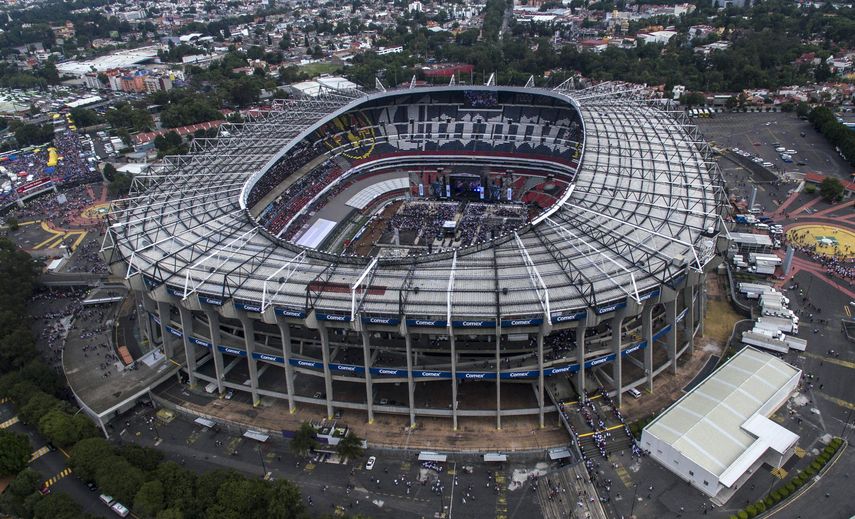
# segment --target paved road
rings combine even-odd
[[[49,488],[53,492],[63,492],[71,496],[82,508],[83,512],[99,517],[107,518],[111,517],[110,511],[99,501],[97,493],[92,492],[77,478],[72,474],[60,479]],[[31,462],[30,467],[38,472],[45,481],[59,474],[67,467],[66,458],[63,452],[59,449],[47,452]],[[18,433],[29,435],[31,445],[35,451],[48,444],[34,428],[20,421],[8,427],[8,430]],[[0,404],[0,422],[4,422],[17,416],[14,408],[10,403]]]
[[[443,510],[451,517],[468,518],[494,517],[503,519],[531,517],[537,506],[536,496],[527,483],[511,489],[514,473],[525,482],[525,474],[538,470],[543,473],[556,467],[536,459],[514,461],[504,464],[486,464],[479,458],[461,456],[449,461],[441,473],[422,468],[413,453],[402,453],[371,451],[355,464],[316,463],[299,460],[289,452],[285,443],[278,441],[263,444],[222,431],[217,432],[180,418],[159,426],[151,423],[155,410],[141,407],[116,422],[123,440],[156,447],[170,458],[198,472],[219,467],[237,470],[249,476],[262,477],[267,471],[275,478],[286,478],[298,484],[307,500],[312,497],[312,507],[321,512],[333,511],[336,504],[349,513],[361,513],[374,517],[430,517]],[[378,461],[372,471],[365,470],[364,461],[368,455],[375,455]]]

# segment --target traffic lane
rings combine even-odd
[[[170,459],[200,470],[209,470],[211,465],[239,470],[250,477],[260,477],[266,471],[271,473],[275,479],[284,478],[296,483],[302,490],[305,498],[312,497],[315,511],[328,511],[337,505],[352,513],[360,512],[370,515],[382,510],[393,510],[400,516],[417,516],[440,510],[443,502],[450,507],[453,480],[447,471],[439,475],[445,490],[439,495],[432,492],[430,483],[423,485],[417,481],[421,467],[409,454],[403,459],[387,453],[369,452],[355,464],[341,465],[326,463],[308,463],[295,457],[288,449],[287,444],[277,443],[264,444],[260,453],[258,443],[222,432],[209,430],[182,418],[176,418],[168,424],[156,426],[162,442],[158,447]],[[486,485],[488,468],[473,462],[476,471],[471,476],[460,470],[458,484],[454,489],[454,514],[459,517],[483,517],[483,506],[495,508],[497,499],[494,489]],[[119,421],[124,429],[123,439],[149,446],[155,446],[158,437],[147,422],[154,412],[149,410],[125,415]],[[523,511],[534,504],[530,495],[520,490],[507,493],[508,507]],[[364,470],[364,459],[371,454],[376,454],[378,461],[373,471]],[[463,496],[471,483],[474,500],[469,499],[464,505]],[[401,482],[400,475],[413,482],[408,495],[406,484]],[[353,487],[348,495],[347,490],[349,483]],[[376,482],[377,478],[381,480],[379,488]],[[384,506],[378,507],[376,503],[382,502]],[[238,455],[229,454],[236,450]]]
[[[832,513],[818,514],[842,518],[855,516],[855,500],[851,499],[852,491],[852,482],[850,476],[855,468],[855,457],[851,444],[845,450],[837,461],[827,468],[825,473],[808,488],[804,493],[792,498],[781,508],[776,512],[767,516],[777,519],[788,519],[816,517],[819,510],[825,510]]]
[[[50,488],[51,492],[59,491],[68,493],[81,507],[85,513],[89,513],[101,517],[111,517],[103,510],[97,495],[89,490],[73,473],[55,482]],[[68,467],[66,458],[60,448],[46,453],[31,462],[28,466],[39,473],[45,481],[57,475]],[[14,432],[27,435],[30,439],[31,446],[34,452],[48,443],[30,425],[19,422],[6,429]],[[1,405],[0,410],[3,416],[8,415],[11,410],[9,405]]]

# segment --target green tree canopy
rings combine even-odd
[[[824,200],[831,202],[841,199],[844,192],[844,186],[838,179],[831,177],[826,177],[820,185],[820,193]]]
[[[317,443],[315,431],[311,424],[304,421],[290,442],[289,447],[294,453],[300,456],[305,456],[317,447]]]
[[[79,505],[67,494],[63,493],[52,493],[40,499],[35,506],[33,512],[33,519],[80,519],[83,515]]]
[[[5,430],[0,430],[0,476],[6,476],[18,473],[26,468],[31,456],[32,450],[28,436],[21,434]]]
[[[152,480],[145,483],[140,487],[133,501],[133,510],[142,517],[149,518],[155,517],[164,507],[164,491],[163,484],[158,480]]]
[[[363,439],[359,437],[354,433],[351,430],[350,433],[341,440],[336,447],[337,453],[343,458],[353,460],[362,456],[364,452],[363,445]]]

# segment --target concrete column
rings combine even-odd
[[[245,347],[247,354],[247,360],[253,406],[258,406],[260,403],[260,397],[258,393],[259,382],[258,377],[258,370],[257,366],[258,362],[253,355],[255,351],[254,328],[254,323],[252,319],[247,316],[241,316],[240,319],[244,333]]]
[[[501,430],[501,379],[500,375],[501,371],[500,342],[501,334],[497,324],[497,332],[495,336],[496,341],[495,350],[495,360],[496,364],[495,368],[496,378],[495,385],[496,383],[496,426],[497,430]]]
[[[332,419],[334,415],[332,400],[332,384],[331,371],[329,366],[330,360],[328,331],[325,325],[319,325],[319,329],[321,340],[323,367],[326,395],[326,403],[328,419]]]
[[[224,392],[223,382],[225,377],[223,356],[218,347],[221,343],[221,337],[219,323],[219,315],[212,311],[205,311],[209,324],[209,335],[211,343],[211,349],[214,361],[216,382],[218,389],[218,393],[222,395]]]
[[[653,354],[654,350],[652,324],[652,315],[654,304],[649,304],[642,309],[642,338],[646,343],[646,347],[644,351],[643,362],[646,378],[646,383],[648,391],[652,394],[653,388]]]
[[[686,315],[684,319],[684,327],[688,340],[688,353],[692,355],[694,349],[695,306],[693,297],[694,293],[694,285],[688,285],[683,289],[684,299],[684,304],[687,309]]]
[[[188,380],[190,387],[193,388],[197,385],[196,374],[197,369],[196,354],[196,345],[190,342],[189,338],[192,333],[192,315],[191,311],[180,305],[178,307],[181,324],[186,363],[189,377]]]
[[[289,412],[293,415],[296,411],[294,385],[294,371],[290,361],[292,357],[292,344],[289,324],[283,317],[278,317],[277,322],[282,343],[282,354],[283,352],[287,395],[288,393]]]
[[[611,320],[611,329],[612,333],[611,342],[612,351],[615,355],[615,359],[613,363],[613,373],[612,378],[616,389],[615,402],[618,408],[621,406],[622,398],[622,357],[621,353],[622,333],[622,327],[624,312],[620,310],[615,313]]]
[[[697,319],[699,331],[698,330],[699,336],[703,337],[704,333],[704,325],[706,310],[707,299],[706,288],[706,275],[704,274],[700,276],[700,280],[697,287],[698,301],[698,310]]]
[[[577,389],[580,393],[580,399],[585,400],[585,386],[586,382],[585,367],[585,336],[587,325],[586,319],[584,319],[579,321],[576,328],[576,332],[577,364],[579,365],[579,369],[577,373]]]
[[[364,362],[365,378],[366,396],[368,419],[368,424],[373,424],[374,420],[373,409],[373,382],[370,370],[371,365],[370,342],[369,332],[365,331],[361,332],[362,337]]]
[[[668,356],[671,360],[672,373],[676,375],[677,369],[677,347],[676,310],[676,301],[670,301],[665,304],[665,320],[668,326],[670,324],[670,331],[666,336]]]
[[[157,301],[157,311],[160,322],[160,330],[164,354],[168,358],[174,358],[175,340],[174,342],[175,336],[166,330],[170,320],[170,304],[162,301]]]
[[[410,427],[414,428],[416,424],[415,417],[415,404],[414,400],[415,386],[413,375],[413,371],[412,340],[409,332],[404,335],[405,340],[407,371],[408,395],[410,418]]]
[[[452,385],[452,408],[453,430],[458,430],[457,402],[458,382],[456,375],[457,371],[457,356],[454,333],[450,331],[449,333],[449,337],[451,353],[451,363]]]
[[[542,330],[537,333],[537,346],[538,368],[538,394],[539,416],[539,422],[540,428],[545,428],[545,419],[544,374],[543,349],[544,343],[544,335]]]

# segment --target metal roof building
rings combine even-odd
[[[135,178],[131,198],[113,202],[102,252],[115,273],[142,294],[152,344],[158,344],[187,371],[191,382],[214,381],[222,394],[227,388],[287,400],[291,409],[300,404],[325,406],[328,417],[341,408],[390,413],[450,417],[456,429],[458,416],[494,416],[499,427],[503,416],[540,415],[551,411],[544,396],[544,377],[573,375],[580,391],[586,390],[585,370],[610,368],[606,379],[617,396],[672,369],[703,327],[705,277],[727,245],[722,217],[723,183],[708,146],[682,110],[644,97],[637,88],[606,84],[590,89],[483,86],[415,87],[367,92],[318,84],[298,98],[275,102],[273,108],[242,124],[224,124],[217,139],[193,139],[190,155],[165,158],[163,166]],[[293,160],[294,149],[342,116],[370,113],[401,115],[400,119],[352,118],[368,145],[357,138],[325,153],[345,166],[350,179],[383,165],[421,169],[425,163],[535,169],[566,179],[567,188],[535,217],[507,232],[462,247],[401,257],[337,254],[281,238],[258,222],[259,198],[274,197],[288,181],[273,180],[278,167]],[[573,139],[555,137],[568,123],[540,121],[557,113],[570,114],[581,130]],[[465,380],[487,403],[458,406],[458,381]],[[441,386],[448,390],[440,407],[429,394]],[[518,389],[524,380],[537,385],[536,398]],[[493,100],[492,107],[471,106],[480,96]],[[514,403],[501,399],[502,392],[523,395]],[[241,375],[223,355],[238,358]],[[641,341],[621,341],[632,331]],[[370,151],[356,157],[354,149]]]
[[[792,455],[798,436],[768,418],[789,398],[799,382],[801,371],[774,356],[746,346],[706,379],[670,407],[644,429],[641,444],[661,464],[720,503],[726,502],[744,481],[764,463],[779,467]]]

